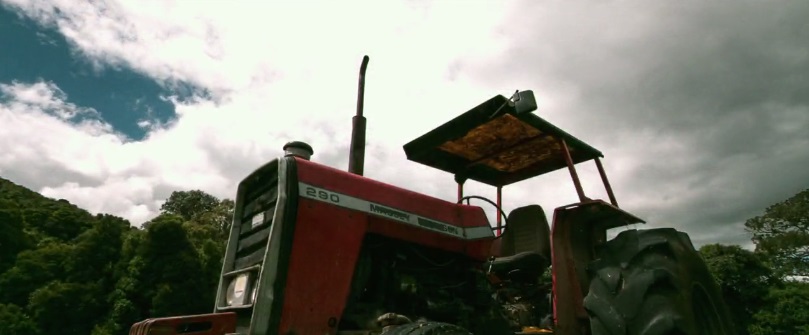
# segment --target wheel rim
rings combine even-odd
[[[694,285],[692,292],[692,308],[696,322],[697,334],[704,335],[718,335],[725,334],[720,318],[713,303],[704,289],[701,285]]]

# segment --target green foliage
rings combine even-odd
[[[0,178],[0,334],[69,334],[115,335],[127,333],[133,323],[150,317],[204,313],[211,311],[233,208],[233,201],[218,199],[201,191],[175,192],[163,207],[164,213],[139,228],[132,227],[125,219],[106,214],[92,215],[64,200],[49,199]]]
[[[752,322],[752,317],[767,302],[766,297],[771,287],[777,285],[780,281],[773,273],[772,269],[764,263],[761,255],[735,245],[731,246],[716,244],[704,245],[699,250],[705,261],[721,288],[724,299],[730,310],[740,334],[749,334],[747,330]]]
[[[753,235],[753,241],[756,245],[756,250],[766,255],[776,270],[785,275],[802,276],[809,276],[809,188],[786,200],[768,207],[763,215],[752,218],[746,221],[745,226]]]
[[[792,335],[809,335],[809,283],[790,282],[785,284],[784,288],[775,288],[771,290],[767,298],[770,304],[769,308],[762,308],[754,317],[755,323],[750,329],[750,334],[755,335],[789,334]]]
[[[114,268],[120,257],[124,233],[129,227],[128,221],[111,215],[99,215],[93,223],[93,227],[83,233],[76,239],[72,256],[68,261],[66,266],[71,279],[78,282],[95,282],[101,284],[106,288],[111,286],[114,279]]]
[[[7,302],[16,304],[20,306],[27,306],[29,295],[37,289],[54,280],[65,277],[65,269],[64,265],[72,250],[70,245],[54,242],[41,244],[37,249],[24,251],[18,255],[15,265],[0,276],[0,302]]]
[[[62,207],[52,212],[48,218],[43,222],[39,222],[36,226],[40,231],[48,236],[54,237],[63,241],[69,241],[78,236],[83,231],[89,227],[89,221],[86,214],[80,211],[76,211],[68,207]]]
[[[226,240],[228,238],[231,226],[235,203],[229,199],[224,199],[210,211],[204,212],[196,217],[195,221],[205,225],[211,226],[215,228],[219,238]]]
[[[173,192],[165,203],[161,206],[161,210],[166,213],[178,215],[186,220],[192,220],[197,216],[204,213],[209,212],[216,208],[219,203],[218,199],[206,193],[199,190],[194,190],[190,191],[181,191]]]
[[[147,236],[138,253],[142,258],[143,266],[134,277],[142,285],[145,293],[153,298],[148,304],[150,315],[165,316],[175,313],[187,314],[200,313],[211,309],[212,300],[205,301],[200,298],[207,296],[205,282],[202,278],[203,270],[202,263],[198,253],[189,239],[186,231],[183,227],[183,218],[170,214],[163,214],[152,220],[147,231]]]
[[[35,335],[39,333],[37,326],[25,312],[22,308],[13,304],[0,304],[0,334],[7,335]]]
[[[15,259],[18,253],[30,247],[30,243],[28,235],[24,231],[24,226],[22,214],[18,209],[5,207],[5,204],[0,203],[0,274],[13,265]]]
[[[90,333],[96,323],[102,320],[99,316],[103,316],[104,305],[103,300],[103,292],[94,284],[65,283],[58,281],[54,281],[32,292],[28,309],[43,334],[81,335]]]
[[[121,333],[119,326],[113,323],[108,321],[108,322],[101,324],[95,326],[90,334],[91,335],[113,335]]]
[[[232,219],[234,204],[233,200],[225,199],[221,201],[210,195],[198,190],[184,191],[173,192],[169,198],[161,207],[164,213],[177,215],[186,221],[198,223],[199,225],[213,228],[212,232],[217,234],[215,237],[226,239],[230,230],[230,224]]]

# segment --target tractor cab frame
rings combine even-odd
[[[550,246],[553,284],[553,309],[556,332],[564,334],[586,334],[589,327],[588,315],[583,306],[583,298],[587,293],[589,278],[586,267],[595,257],[594,247],[605,242],[608,229],[645,222],[636,216],[620,209],[600,159],[604,155],[598,150],[532,113],[537,107],[533,91],[517,91],[509,98],[499,94],[405,145],[404,150],[409,160],[453,174],[457,183],[458,203],[475,197],[489,202],[498,208],[495,231],[500,238],[510,234],[526,235],[522,232],[509,232],[508,223],[502,224],[502,187],[567,167],[580,201],[554,209]],[[595,163],[610,201],[591,199],[585,195],[575,165],[593,160]],[[496,202],[477,196],[464,196],[464,182],[473,180],[496,188]],[[537,224],[547,224],[544,217],[533,221]],[[536,227],[524,226],[518,229],[536,231]],[[545,216],[538,205],[539,212],[535,214]],[[522,250],[513,250],[509,253],[516,253]],[[566,299],[558,300],[559,295]]]

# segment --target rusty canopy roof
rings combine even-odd
[[[562,146],[560,140],[564,140],[568,147],[574,164],[579,163],[603,156],[601,152],[532,113],[517,114],[513,107],[509,106],[507,97],[498,95],[481,104],[437,128],[404,145],[404,150],[409,160],[413,161],[451,173],[462,178],[466,178],[494,186],[503,186],[527,179],[565,167],[566,163]]]

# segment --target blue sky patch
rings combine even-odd
[[[92,108],[99,112],[102,119],[133,140],[141,140],[148,131],[138,126],[138,121],[146,119],[164,123],[175,116],[174,106],[168,101],[161,100],[161,96],[177,95],[182,100],[193,95],[200,95],[200,89],[185,83],[168,86],[164,86],[150,78],[124,67],[105,67],[101,69],[94,69],[90,62],[73,53],[64,37],[52,28],[44,28],[29,19],[21,17],[4,6],[0,6],[0,70],[0,83],[10,84],[14,81],[28,84],[43,80],[52,82],[66,94],[68,101],[82,107]]]

